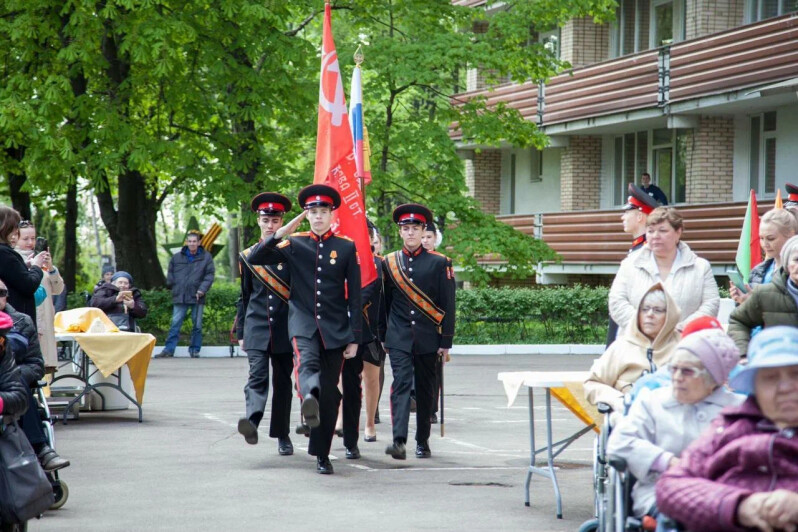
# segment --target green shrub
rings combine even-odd
[[[545,344],[562,343],[602,343],[606,335],[608,287],[593,288],[577,285],[572,287],[560,287],[525,289],[494,289],[490,288],[463,290],[457,292],[457,321],[455,339],[456,344],[539,343]],[[216,282],[208,294],[203,319],[204,345],[228,345],[229,332],[234,320],[239,292],[238,284]],[[166,290],[142,291],[142,296],[149,308],[148,316],[139,322],[141,329],[154,335],[162,346],[168,331],[172,313],[171,292]],[[71,294],[68,300],[69,308],[85,306],[85,295]],[[186,345],[192,323],[187,318],[181,330],[181,345]]]

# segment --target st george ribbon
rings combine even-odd
[[[338,60],[331,27],[331,6],[326,2],[323,28],[317,138],[314,180],[314,184],[326,184],[338,190],[342,199],[341,207],[334,212],[333,229],[336,234],[347,236],[355,242],[360,259],[361,279],[361,286],[365,286],[377,279],[366,221],[365,202],[361,188],[358,183],[353,140]]]

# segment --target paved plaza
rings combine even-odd
[[[115,412],[86,412],[76,421],[57,425],[57,450],[73,464],[61,474],[70,486],[69,500],[63,508],[31,523],[30,531],[115,530],[492,530],[573,531],[592,514],[591,461],[592,435],[586,435],[560,456],[558,476],[563,495],[564,519],[555,519],[553,490],[549,479],[533,478],[531,507],[523,505],[523,487],[529,456],[528,406],[524,390],[510,409],[496,373],[519,370],[587,370],[593,356],[514,356],[458,356],[446,368],[446,433],[443,439],[436,424],[430,442],[433,458],[416,460],[409,445],[407,461],[396,461],[383,453],[391,438],[387,392],[392,378],[387,374],[377,443],[360,442],[361,460],[345,460],[342,439],[333,441],[335,475],[323,476],[315,473],[315,459],[306,454],[307,439],[292,434],[296,452],[292,457],[277,456],[276,441],[268,438],[268,412],[261,426],[259,445],[249,447],[236,432],[236,421],[243,412],[243,388],[247,374],[246,358],[167,359],[151,361],[144,403],[144,422],[138,424],[134,409]],[[583,425],[555,401],[553,414],[555,438],[564,437]],[[543,393],[536,400],[536,416],[543,421]],[[293,401],[294,421],[299,419],[297,400]],[[542,421],[536,435],[543,440],[545,433]],[[411,439],[415,424],[411,417]]]

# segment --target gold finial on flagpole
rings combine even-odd
[[[362,51],[362,45],[359,45],[355,52],[353,57],[354,57],[355,64],[358,66],[364,61],[364,55]]]

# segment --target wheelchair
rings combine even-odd
[[[49,446],[55,449],[55,436],[53,428],[54,421],[51,415],[44,392],[47,382],[40,380],[34,390],[34,397],[37,403],[36,406],[42,425]],[[63,507],[67,500],[69,495],[69,489],[67,483],[60,479],[58,470],[44,472],[52,486],[55,501],[49,509],[54,510]]]

